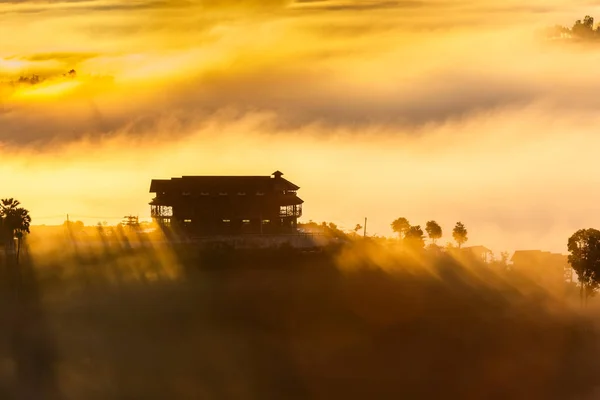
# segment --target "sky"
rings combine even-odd
[[[304,221],[332,221],[349,230],[368,217],[368,234],[391,235],[390,222],[403,216],[416,226],[433,219],[441,223],[447,240],[456,221],[463,221],[469,232],[469,245],[485,245],[495,250],[540,249],[565,252],[567,239],[578,228],[600,227],[600,174],[598,170],[600,83],[600,44],[558,44],[540,39],[539,30],[556,24],[569,25],[586,15],[600,15],[600,3],[580,0],[519,1],[513,0],[300,0],[49,0],[0,0],[0,197],[16,197],[30,210],[35,224],[61,224],[67,214],[86,223],[117,222],[128,213],[149,219],[150,179],[188,175],[269,175],[277,169],[299,186],[304,205]],[[15,84],[19,76],[41,76],[38,85]],[[73,68],[77,77],[64,76]]]

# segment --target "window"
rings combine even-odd
[[[219,196],[226,196],[229,194],[226,192],[219,192]]]
[[[185,218],[184,223],[188,224],[192,222],[192,220],[190,219],[186,219]]]
[[[171,206],[167,206],[153,205],[151,208],[151,214],[153,218],[168,217],[174,216],[173,215],[173,210]]]
[[[211,194],[208,192],[201,192],[201,194],[199,195],[204,196],[208,196]]]
[[[240,196],[244,196],[247,194],[244,192],[238,192],[237,195]]]
[[[228,219],[223,219],[223,221],[222,219],[223,223],[229,223],[232,221]]]
[[[249,224],[250,222],[251,221],[246,219],[241,221],[243,222],[241,223],[245,224]]]
[[[266,194],[263,192],[256,192],[256,195],[259,196],[263,196]]]
[[[265,224],[269,224],[270,222],[270,220],[263,220],[262,223]]]
[[[190,192],[184,191],[183,193],[182,191],[182,196],[190,196],[191,194]]]
[[[289,205],[287,206],[280,206],[280,210],[279,215],[281,217],[299,217],[302,215],[301,210],[301,205]]]

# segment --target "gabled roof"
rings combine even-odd
[[[519,259],[524,260],[524,259],[529,260],[537,259],[541,257],[544,253],[540,250],[516,250],[511,258],[511,261],[514,262]]]
[[[477,246],[473,246],[461,248],[464,250],[468,250],[473,252],[484,253],[492,253],[492,250],[491,250],[484,246],[479,245]]]
[[[544,252],[541,250],[516,250],[514,254],[525,255],[538,255],[544,253],[550,253],[548,252]]]
[[[299,190],[298,186],[281,177],[281,173],[278,171],[272,176],[185,176],[178,178],[173,178],[165,180],[157,179],[152,180],[150,188],[150,193],[156,193],[174,191],[191,191],[221,192],[244,191],[250,192],[255,191],[271,191],[277,183],[283,190]]]
[[[563,254],[557,253],[553,253],[548,251],[536,250],[516,250],[511,259],[512,263],[513,262],[519,259],[528,261],[535,260],[540,260],[543,258],[548,259],[552,258],[557,261],[567,261],[567,256]]]

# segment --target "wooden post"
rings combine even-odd
[[[367,218],[365,217],[364,229],[363,236],[365,238],[366,238],[367,226]]]

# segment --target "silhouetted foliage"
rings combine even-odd
[[[594,18],[589,16],[585,16],[583,23],[581,20],[577,20],[571,30],[572,34],[578,38],[587,39],[591,39],[596,35],[596,31],[594,29]]]
[[[340,239],[347,239],[347,235],[343,231],[339,229],[335,223],[328,223],[324,221],[320,224],[310,221],[306,223],[298,223],[298,229],[306,233],[320,233],[332,237]]]
[[[581,289],[580,291],[581,299],[587,303],[588,297],[592,296],[598,287],[600,276],[600,231],[593,229],[581,229],[574,233],[568,240],[568,249],[570,253],[568,257],[569,262],[577,274]]]
[[[30,76],[20,76],[18,80],[17,79],[17,83],[22,84],[29,84],[34,85],[39,83],[43,80],[37,75],[32,75]]]
[[[335,223],[331,223],[322,222],[322,226],[324,227],[326,233],[334,237],[342,239],[347,237],[347,235],[341,230],[338,227]]]
[[[500,262],[506,266],[508,266],[509,259],[510,255],[508,252],[505,251],[501,253],[501,258]]]
[[[353,229],[353,233],[354,237],[358,237],[359,234],[361,230],[363,230],[364,227],[360,224],[356,224],[355,228]]]
[[[2,237],[6,247],[7,247],[11,253],[14,249],[14,239],[17,239],[18,246],[16,252],[16,260],[18,263],[20,253],[21,245],[25,234],[30,232],[30,228],[31,218],[28,211],[20,206],[20,202],[18,200],[11,198],[0,200],[0,225],[2,232]]]
[[[457,247],[451,242],[447,242],[445,246],[445,250],[449,252],[454,250]]]
[[[571,35],[571,31],[569,28],[559,25],[555,25],[555,26],[545,29],[544,33],[546,37],[554,39],[555,38],[561,38],[568,37]]]
[[[51,80],[58,79],[65,79],[63,78],[71,79],[75,79],[77,76],[76,70],[72,69],[67,72],[63,74],[45,77],[35,74],[27,76],[25,75],[19,76],[19,78],[15,80],[10,81],[7,83],[14,86],[23,85],[35,85],[43,83]]]
[[[457,222],[453,230],[453,237],[455,241],[456,241],[459,248],[461,248],[463,244],[467,242],[468,240],[468,235],[467,237],[468,232],[463,223],[461,222]]]
[[[391,227],[394,232],[398,234],[400,238],[403,238],[408,230],[409,230],[411,226],[409,222],[406,218],[401,217],[395,220],[391,223]]]
[[[582,20],[577,20],[571,28],[566,27],[559,25],[546,29],[545,36],[552,39],[571,39],[587,41],[600,39],[600,27],[594,28],[594,18],[588,15]]]
[[[110,233],[106,223],[104,223],[98,222],[96,226],[96,230],[99,237],[102,238],[106,238]]]
[[[431,220],[433,221],[428,221],[426,224],[426,231],[433,244],[435,244],[437,240],[441,238],[442,236],[442,229],[440,225],[435,221]]]
[[[405,243],[409,246],[413,248],[424,248],[424,235],[423,231],[419,225],[416,226],[410,226],[408,230],[406,231],[404,239]]]

